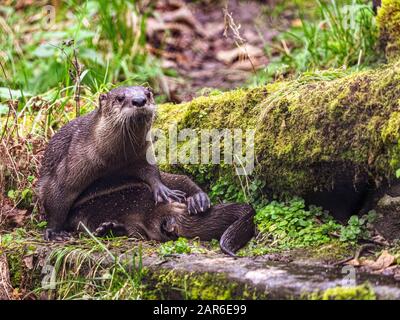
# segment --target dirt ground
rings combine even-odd
[[[271,14],[275,5],[274,1],[246,1],[232,0],[228,2],[228,6],[222,1],[184,1],[170,0],[168,1],[159,1],[156,6],[155,17],[149,19],[148,26],[149,50],[162,59],[163,66],[177,70],[181,79],[169,79],[168,85],[172,101],[178,102],[190,100],[199,93],[210,88],[215,88],[223,90],[230,89],[243,85],[260,69],[265,68],[268,64],[269,58],[277,49],[273,40],[280,32],[287,29],[290,24],[296,22],[296,17],[293,10],[285,10],[278,18]]]

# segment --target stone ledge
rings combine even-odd
[[[202,275],[213,275],[230,283],[241,289],[235,291],[238,295],[231,298],[282,299],[304,299],[321,296],[326,290],[341,287],[346,282],[345,277],[349,272],[349,265],[345,268],[320,265],[314,266],[293,262],[289,263],[272,261],[268,258],[261,257],[257,258],[234,258],[217,255],[213,257],[207,257],[200,255],[179,255],[163,260],[154,256],[143,258],[144,266],[148,267],[153,277],[162,272],[171,271],[175,274],[175,280],[166,279],[165,284],[174,286],[177,291],[182,289],[179,285],[179,280],[184,278],[185,274],[193,277]],[[400,281],[395,281],[392,277],[365,273],[356,271],[356,284],[347,288],[350,289],[367,282],[377,299],[400,299]],[[244,287],[247,294],[243,294]]]

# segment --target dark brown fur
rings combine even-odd
[[[57,238],[63,232],[68,215],[72,205],[81,193],[96,180],[108,176],[131,176],[145,182],[150,186],[155,200],[182,200],[183,193],[168,189],[162,182],[157,166],[149,164],[146,159],[146,154],[149,144],[146,140],[146,136],[151,127],[155,112],[154,100],[150,91],[143,87],[120,87],[100,96],[99,108],[84,116],[77,118],[60,129],[50,141],[45,152],[40,173],[38,193],[41,205],[46,214],[49,228],[44,236],[49,239]]]
[[[381,0],[373,0],[373,9],[375,13],[379,10],[378,9],[381,5]]]
[[[146,184],[132,180],[123,181],[114,179],[96,183],[90,188],[77,200],[76,205],[71,213],[69,223],[69,231],[82,230],[81,223],[97,235],[101,236],[110,231],[115,235],[124,235],[149,240],[166,241],[175,239],[179,237],[193,238],[197,237],[202,240],[220,239],[221,249],[226,253],[232,255],[246,244],[254,235],[255,228],[253,220],[254,210],[249,204],[222,204],[214,206],[202,213],[194,215],[188,213],[187,204],[175,202],[155,204],[150,189]],[[183,191],[190,197],[195,197],[202,193],[201,189],[186,176],[161,173],[163,183],[169,188]]]

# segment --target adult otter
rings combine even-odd
[[[38,183],[38,192],[40,203],[46,214],[48,222],[48,228],[45,233],[45,239],[62,239],[69,236],[64,230],[69,211],[74,202],[83,191],[96,180],[108,176],[132,176],[146,183],[150,186],[155,201],[182,201],[185,195],[182,191],[170,189],[163,184],[157,167],[148,163],[146,159],[146,154],[149,144],[146,140],[146,136],[151,127],[155,113],[155,106],[153,96],[149,89],[142,87],[121,87],[112,90],[106,94],[101,94],[99,100],[99,108],[86,115],[73,120],[59,130],[51,139],[44,155]],[[206,210],[209,206],[209,201],[206,195],[188,199],[189,211],[193,212]]]
[[[381,0],[373,0],[373,9],[376,14],[378,10],[378,9],[381,5]]]
[[[144,183],[129,179],[122,180],[118,179],[104,179],[95,183],[80,196],[71,211],[67,224],[67,228],[70,232],[80,230],[81,222],[99,237],[111,232],[115,235],[124,235],[149,240],[166,241],[175,239],[179,237],[193,238],[197,237],[202,240],[220,239],[220,246],[223,252],[233,256],[235,252],[241,248],[254,236],[255,228],[253,220],[254,210],[249,204],[222,204],[214,206],[200,214],[194,215],[188,214],[188,205],[181,203],[155,203],[149,187]],[[161,181],[169,188],[183,191],[192,199],[205,195],[198,186],[186,176],[170,174],[161,172]]]

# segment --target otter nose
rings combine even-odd
[[[141,95],[133,97],[131,101],[132,105],[138,107],[142,107],[146,104],[147,100],[145,96],[139,96]]]

